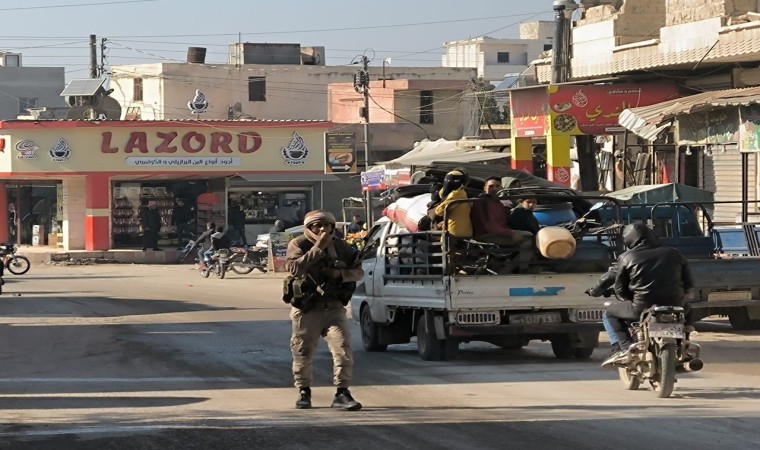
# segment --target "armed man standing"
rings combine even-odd
[[[306,214],[304,220],[304,235],[290,241],[287,251],[287,267],[291,275],[285,282],[283,300],[294,306],[291,311],[292,329],[291,346],[295,387],[299,389],[299,397],[295,408],[302,409],[311,408],[312,365],[314,356],[320,337],[324,337],[333,358],[334,385],[338,388],[331,407],[352,411],[361,409],[362,404],[354,400],[348,389],[352,380],[353,362],[350,331],[345,308],[351,298],[357,283],[364,275],[353,249],[343,241],[334,237],[336,219],[328,211],[316,210]]]

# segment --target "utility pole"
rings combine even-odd
[[[369,59],[366,55],[362,55],[361,59],[362,69],[357,71],[354,78],[354,89],[363,96],[363,105],[360,111],[360,116],[363,120],[364,138],[364,148],[365,170],[367,172],[370,166],[369,149],[369,142],[370,138],[369,131],[369,124],[370,120],[369,109],[369,88],[370,80],[368,70]],[[365,193],[365,212],[367,227],[371,228],[374,222],[372,203],[372,193],[368,188]]]
[[[98,77],[97,49],[97,40],[96,35],[92,34],[89,37],[90,60],[89,65],[90,78],[94,79]]]
[[[106,46],[107,38],[101,38],[100,43],[100,64],[99,68],[98,75],[102,77],[106,73],[105,60],[106,50]]]

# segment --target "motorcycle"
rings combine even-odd
[[[221,279],[224,279],[229,260],[230,250],[226,249],[220,249],[202,262],[201,267],[201,274],[204,278],[208,278],[212,271]]]
[[[5,248],[0,248],[0,257],[6,268],[12,273],[16,275],[22,275],[28,272],[31,266],[30,261],[27,257],[16,254],[17,250],[16,246],[12,244],[5,244]]]
[[[268,260],[268,249],[260,247],[253,246],[251,247],[231,247],[232,255],[229,260],[229,268],[235,273],[243,275],[251,273],[255,268],[262,272],[267,272]]]
[[[685,308],[674,306],[659,306],[655,305],[642,312],[640,320],[629,324],[628,331],[633,343],[627,353],[628,357],[620,360],[614,364],[618,369],[620,379],[627,390],[637,390],[643,380],[648,381],[659,398],[668,398],[672,394],[676,380],[676,373],[695,372],[701,370],[705,363],[699,358],[701,347],[689,339],[694,327],[686,326]]]

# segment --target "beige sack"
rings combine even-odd
[[[576,248],[576,242],[569,230],[561,227],[545,227],[540,229],[536,236],[536,245],[542,255],[547,259],[560,260],[568,259],[574,255]]]

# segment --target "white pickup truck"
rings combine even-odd
[[[419,355],[424,360],[447,360],[455,357],[460,343],[474,341],[490,342],[503,348],[520,348],[532,340],[550,340],[555,356],[565,359],[590,357],[598,342],[605,299],[591,298],[583,292],[595,283],[601,272],[577,273],[544,272],[536,275],[519,274],[501,275],[492,274],[470,275],[465,274],[484,271],[466,267],[481,264],[490,257],[486,251],[478,259],[479,248],[449,244],[440,232],[410,233],[384,218],[369,231],[362,257],[362,264],[365,274],[354,295],[351,308],[354,320],[360,324],[363,346],[368,351],[385,351],[388,345],[407,343],[416,335]]]

